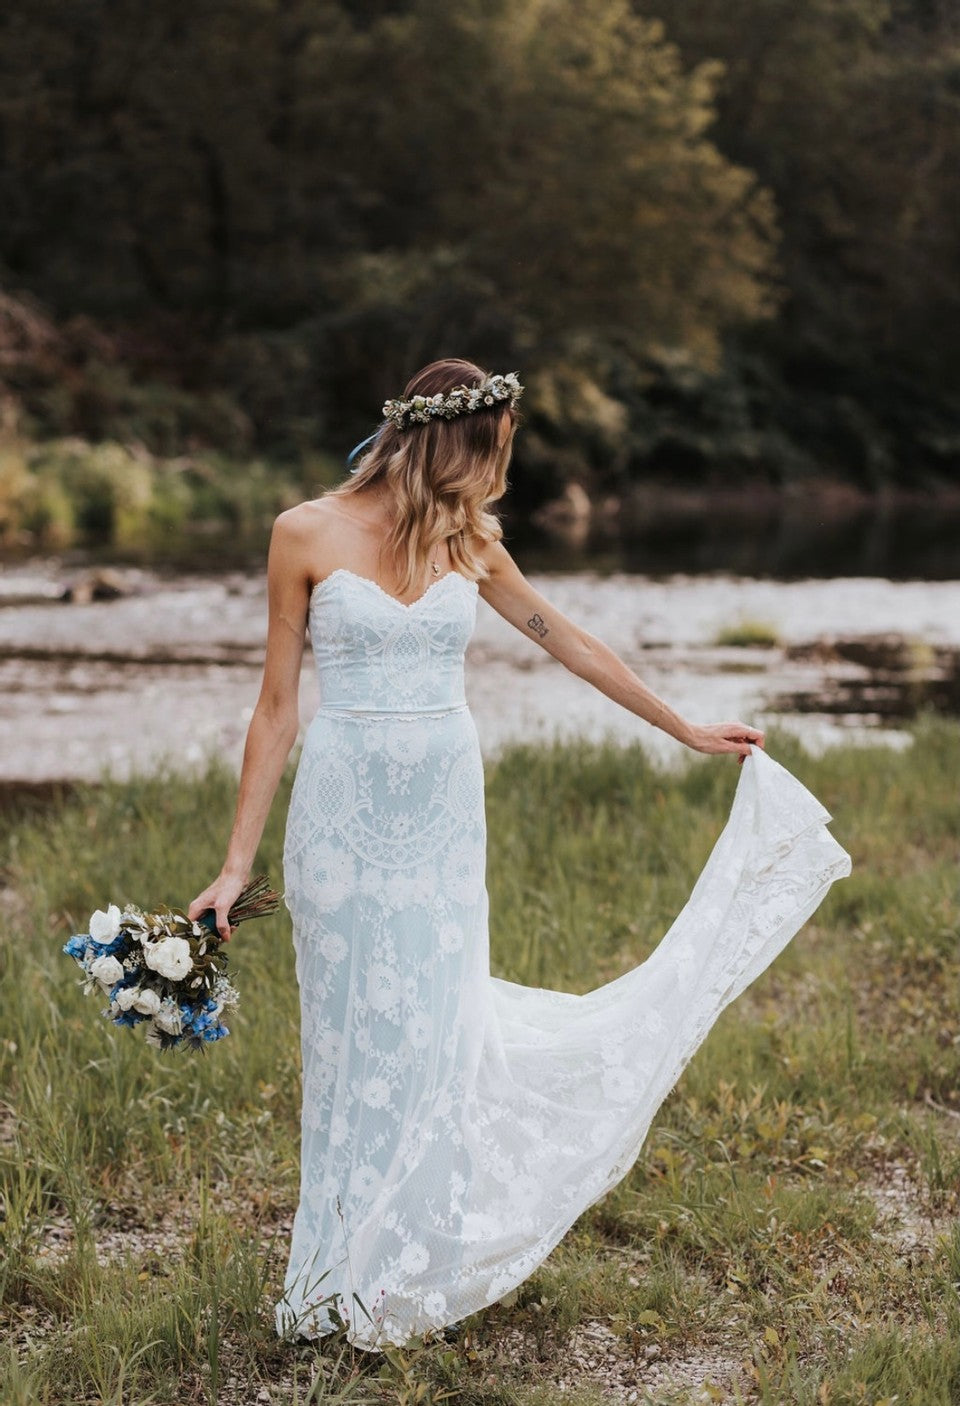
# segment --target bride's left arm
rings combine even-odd
[[[739,721],[697,726],[681,716],[644,684],[610,647],[563,614],[528,582],[501,542],[491,544],[482,554],[490,574],[478,583],[481,596],[504,618],[575,674],[622,706],[692,749],[707,753],[737,753],[741,758],[749,753],[750,745],[764,746],[764,733]]]

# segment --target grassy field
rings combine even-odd
[[[60,944],[106,901],[187,900],[218,869],[234,801],[234,778],[216,766],[200,781],[164,774],[76,791],[57,804],[3,815],[0,962],[0,1168],[2,1199],[0,1398],[6,1406],[122,1406],[326,1402],[524,1406],[710,1402],[796,1403],[800,1406],[943,1406],[960,1401],[960,1234],[955,1223],[960,1174],[960,865],[960,729],[929,723],[905,753],[851,748],[814,761],[782,737],[768,746],[825,802],[855,868],[776,963],[720,1020],[658,1116],[641,1157],[620,1185],[587,1212],[513,1300],[473,1316],[457,1343],[421,1342],[376,1358],[329,1338],[321,1351],[280,1343],[272,1328],[297,1186],[299,1095],[296,980],[285,912],[240,932],[230,956],[244,998],[230,1037],[204,1057],[154,1054],[138,1036],[99,1020],[97,998],[84,999]],[[695,759],[683,774],[659,772],[635,750],[585,746],[515,749],[487,770],[493,972],[529,984],[584,991],[639,963],[673,919],[725,818],[738,773],[728,759]],[[278,882],[288,774],[264,838],[261,863]]]

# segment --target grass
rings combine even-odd
[[[744,648],[774,648],[781,644],[781,638],[775,626],[765,621],[745,619],[720,630],[713,639],[716,646]]]
[[[196,782],[167,773],[77,790],[46,808],[3,813],[0,964],[0,1191],[2,1195],[0,1398],[11,1406],[198,1406],[329,1402],[538,1406],[566,1403],[719,1401],[807,1406],[939,1406],[960,1401],[960,1229],[953,1223],[960,1181],[959,729],[946,723],[920,725],[908,752],[847,748],[815,761],[784,737],[769,746],[827,805],[855,868],[771,969],[720,1020],[659,1114],[641,1156],[624,1180],[586,1213],[512,1299],[473,1317],[457,1344],[420,1342],[372,1361],[335,1338],[320,1352],[279,1343],[272,1319],[298,1187],[297,986],[284,914],[239,937],[231,960],[246,997],[230,1037],[204,1058],[158,1057],[129,1032],[110,1029],[81,995],[60,943],[108,898],[189,898],[218,868],[236,782],[217,765]],[[487,769],[492,970],[527,984],[586,990],[640,962],[682,905],[729,808],[736,768],[700,758],[681,774],[659,772],[638,750],[585,745],[515,748]],[[261,865],[278,878],[288,773],[263,839]]]

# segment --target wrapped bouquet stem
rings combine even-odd
[[[101,1013],[117,1025],[134,1026],[147,1021],[146,1042],[162,1050],[184,1045],[198,1050],[230,1033],[222,1018],[224,1011],[237,1005],[240,996],[228,977],[228,959],[216,927],[216,913],[210,908],[191,921],[181,909],[162,907],[147,912],[130,903],[122,910],[114,903],[95,911],[89,920],[89,932],[72,936],[62,949],[81,966],[85,994],[100,992],[110,1003]],[[230,928],[244,921],[275,912],[281,896],[271,889],[265,876],[258,876],[245,886],[228,913]]]

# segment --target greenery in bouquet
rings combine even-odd
[[[90,919],[88,933],[73,935],[62,948],[82,969],[84,994],[102,993],[110,1003],[100,1013],[117,1025],[135,1026],[147,1021],[146,1042],[163,1050],[183,1045],[200,1050],[229,1034],[222,1012],[237,1005],[240,996],[227,975],[228,960],[212,908],[191,921],[182,910],[163,907],[147,912],[130,903],[122,910],[114,903],[104,910],[95,910]],[[239,894],[227,917],[231,928],[245,920],[275,912],[280,896],[270,888],[264,875],[256,877]]]

